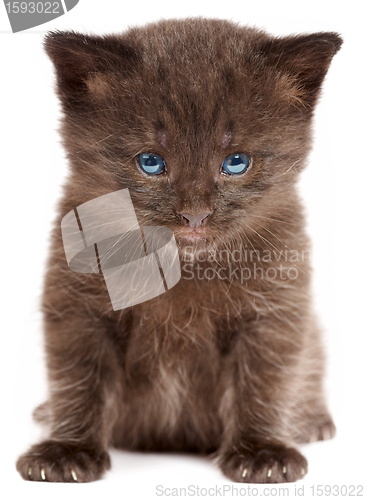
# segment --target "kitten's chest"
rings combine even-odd
[[[164,295],[143,304],[134,311],[132,329],[125,362],[126,379],[133,381],[134,387],[138,381],[142,384],[155,380],[169,373],[183,373],[184,377],[197,379],[199,372],[214,378],[223,360],[228,355],[236,338],[236,322],[232,320],[232,312],[229,308],[230,301],[227,297],[223,297],[214,287],[199,284],[200,289],[192,284],[188,286],[179,286]]]

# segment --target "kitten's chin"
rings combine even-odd
[[[197,243],[206,241],[206,235],[203,233],[194,232],[184,234],[180,234],[178,237],[184,242],[188,243],[189,244],[193,243]]]

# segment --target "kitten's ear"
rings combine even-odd
[[[320,88],[333,57],[340,48],[343,42],[342,38],[338,34],[331,32],[322,32],[308,35],[289,36],[282,38],[277,38],[265,43],[263,51],[267,56],[267,63],[272,66],[281,73],[289,74],[291,78],[295,78],[296,86],[299,92],[297,99],[301,101],[304,106],[311,108],[315,105]]]
[[[113,75],[124,74],[134,67],[138,58],[137,54],[133,48],[129,46],[116,35],[96,36],[91,36],[70,31],[56,31],[47,33],[44,42],[44,48],[54,64],[56,70],[58,90],[61,100],[66,107],[75,107],[89,97],[98,97],[97,94],[106,94],[108,77],[113,80]]]

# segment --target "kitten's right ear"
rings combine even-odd
[[[117,75],[124,75],[137,65],[138,56],[135,50],[118,36],[114,35],[99,36],[82,34],[71,31],[54,31],[47,34],[44,41],[44,47],[55,67],[57,78],[58,93],[65,107],[74,107],[83,104],[85,99],[93,96],[89,94],[106,92],[105,82]]]
[[[319,91],[332,59],[341,47],[343,40],[337,33],[329,32],[320,32],[307,35],[298,35],[272,39],[264,44],[262,48],[267,63],[282,75],[284,74],[288,75],[294,79],[297,95],[294,97],[296,102],[301,101],[302,105],[310,109],[315,106]]]

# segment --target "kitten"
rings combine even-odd
[[[56,68],[58,94],[63,107],[62,136],[71,167],[55,225],[43,296],[44,327],[49,383],[49,401],[37,409],[34,416],[50,425],[49,439],[36,445],[18,459],[17,469],[25,480],[83,482],[99,479],[110,466],[109,446],[131,450],[212,452],[224,474],[233,481],[260,483],[293,482],[307,473],[307,462],[294,445],[333,437],[335,428],[327,410],[322,387],[323,361],[321,338],[311,306],[309,248],[303,213],[296,189],[298,174],[304,168],[310,145],[312,115],[325,74],[342,41],[336,33],[319,33],[279,38],[226,21],[198,19],[164,21],[130,29],[121,35],[89,36],[72,32],[49,32],[44,45]],[[173,229],[180,252],[182,277],[178,284],[159,297],[120,311],[113,311],[102,274],[81,275],[68,269],[61,237],[60,221],[66,213],[90,199],[128,187],[140,225],[163,226]],[[160,166],[158,172],[146,173],[143,157]]]

